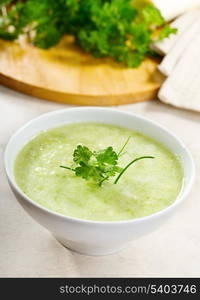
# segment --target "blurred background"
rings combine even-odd
[[[71,252],[55,241],[50,234],[28,217],[15,200],[8,186],[3,165],[3,153],[9,137],[21,126],[33,118],[47,112],[79,105],[110,106],[122,111],[128,111],[144,116],[165,126],[181,138],[191,151],[195,160],[198,174],[200,167],[199,141],[198,136],[200,129],[199,115],[200,107],[200,0],[156,0],[152,1],[106,0],[35,0],[19,1],[1,0],[0,5],[0,148],[1,153],[0,170],[0,276],[5,277],[142,277],[199,277],[200,267],[200,247],[199,200],[200,184],[198,175],[195,187],[182,208],[170,221],[155,232],[139,240],[117,254],[103,257],[89,257]]]

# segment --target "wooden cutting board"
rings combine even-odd
[[[151,59],[146,59],[144,63],[137,69],[126,68],[120,64],[114,62],[110,59],[97,59],[79,49],[74,43],[72,37],[65,37],[57,46],[47,50],[42,50],[32,46],[24,40],[17,42],[11,42],[0,40],[0,83],[21,92],[40,98],[77,105],[117,105],[142,101],[153,99],[156,95],[159,88],[163,80],[162,76],[157,69],[158,61]]]

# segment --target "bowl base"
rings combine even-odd
[[[95,245],[88,245],[77,242],[66,240],[62,238],[55,236],[54,236],[56,240],[60,243],[65,247],[70,250],[75,252],[79,254],[90,256],[99,256],[110,255],[120,251],[121,250],[126,246],[118,246],[108,248],[106,247],[102,247]]]

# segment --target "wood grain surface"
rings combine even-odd
[[[17,42],[11,42],[0,40],[0,83],[14,89],[33,96],[54,101],[78,105],[97,105],[102,106],[123,104],[149,100],[154,98],[163,80],[162,76],[157,69],[158,61],[151,59],[146,59],[138,69],[127,68],[120,64],[116,63],[110,59],[97,59],[82,51],[75,45],[72,37],[65,37],[57,46],[47,50],[42,50],[32,46],[23,39]]]

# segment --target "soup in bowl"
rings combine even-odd
[[[82,108],[67,109],[45,114],[31,121],[20,129],[10,140],[7,146],[5,154],[5,166],[10,185],[20,203],[31,216],[53,233],[56,238],[67,247],[82,253],[94,255],[108,254],[116,251],[129,241],[153,230],[168,218],[185,199],[191,188],[194,177],[194,165],[191,155],[182,142],[167,130],[153,122],[139,116],[110,109],[88,107]]]

